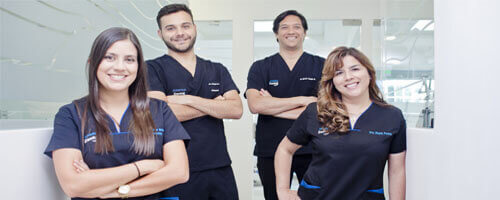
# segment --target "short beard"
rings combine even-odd
[[[163,40],[169,50],[173,51],[177,53],[184,53],[190,51],[194,46],[196,40],[196,36],[194,36],[191,42],[187,48],[185,49],[181,49],[177,48],[172,44],[169,42],[165,40]]]

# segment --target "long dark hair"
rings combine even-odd
[[[146,63],[145,65],[141,46],[137,37],[131,30],[119,27],[114,27],[106,30],[99,34],[93,43],[87,64],[89,93],[87,97],[85,113],[89,107],[91,115],[84,114],[83,122],[88,123],[86,116],[92,117],[95,122],[96,141],[95,152],[105,154],[110,151],[114,151],[112,140],[110,133],[110,129],[108,125],[109,119],[100,104],[99,88],[100,84],[97,77],[97,71],[100,64],[107,51],[115,42],[123,40],[130,40],[136,48],[137,52],[138,69],[136,78],[133,83],[129,86],[128,90],[130,101],[130,108],[133,114],[133,118],[128,128],[133,133],[134,139],[133,147],[135,152],[139,154],[148,155],[153,154],[155,143],[153,132],[154,124],[149,107],[149,100],[147,96]]]
[[[328,128],[328,133],[336,132],[340,132],[340,133],[349,131],[349,119],[347,109],[342,102],[342,96],[338,90],[335,87],[333,83],[333,79],[335,75],[335,71],[343,67],[343,58],[350,55],[360,62],[361,65],[366,68],[371,79],[368,87],[370,100],[375,103],[382,106],[390,106],[384,100],[382,95],[376,83],[376,75],[375,70],[369,59],[361,52],[354,48],[342,47],[336,48],[330,53],[325,61],[321,79],[319,84],[317,105],[318,115],[318,119],[324,127]]]

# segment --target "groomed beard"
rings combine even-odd
[[[196,34],[191,41],[191,42],[187,48],[185,49],[181,49],[177,48],[171,43],[166,40],[163,40],[169,50],[179,53],[184,53],[190,51],[194,46],[196,39]]]

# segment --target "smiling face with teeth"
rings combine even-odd
[[[292,15],[287,15],[280,23],[277,32],[275,35],[281,48],[291,49],[295,50],[302,49],[303,44],[306,33],[301,20],[298,16]]]
[[[333,80],[334,87],[341,95],[343,99],[350,99],[352,100],[360,98],[370,99],[369,90],[369,86],[371,78],[366,67],[364,66],[355,58],[353,56],[347,55],[342,60],[343,64],[342,67],[335,69]]]
[[[190,14],[184,11],[179,11],[177,12],[162,16],[160,19],[161,27],[158,31],[158,35],[165,43],[169,50],[179,53],[183,53],[187,52],[192,51],[194,44],[196,40],[196,27]]]
[[[110,46],[107,50],[98,67],[97,72],[97,77],[99,84],[100,92],[123,91],[128,92],[129,86],[133,83],[136,78],[138,69],[138,55],[137,50],[133,43],[129,39],[117,41]]]

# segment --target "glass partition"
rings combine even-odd
[[[60,1],[0,1],[0,25],[2,29],[0,36],[1,43],[0,56],[0,129],[24,128],[29,127],[49,127],[53,118],[59,107],[85,95],[87,91],[87,83],[85,65],[93,41],[98,34],[109,27],[117,26],[130,28],[139,38],[146,59],[151,59],[166,53],[166,46],[157,35],[156,15],[159,9],[165,5],[166,1],[147,0],[143,1]],[[232,21],[196,21],[198,29],[198,35],[195,50],[200,57],[223,63],[230,71],[232,63]]]
[[[381,49],[379,54],[380,58],[377,70],[379,85],[387,102],[394,105],[403,111],[409,128],[419,127],[430,128],[434,127],[434,35],[433,4],[433,0],[420,0],[397,7],[392,5],[398,1],[388,0],[381,6],[386,8],[385,18],[381,20],[380,26],[376,27],[374,31],[375,38],[379,41]],[[407,16],[399,14],[406,8],[412,11]]]
[[[360,48],[360,42],[361,20],[357,19],[346,19],[342,20],[308,20],[308,25],[309,29],[304,42],[304,51],[321,56],[326,57],[331,50],[338,46],[346,46],[344,45]],[[266,57],[278,52],[279,51],[279,47],[272,29],[272,25],[273,21],[254,21],[254,60],[258,60]]]

